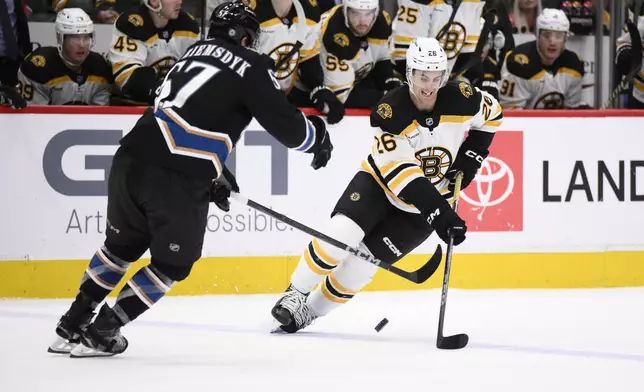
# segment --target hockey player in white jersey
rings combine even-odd
[[[79,8],[66,8],[57,14],[55,25],[55,30],[57,41],[57,46],[40,47],[28,55],[21,65],[18,74],[19,88],[24,99],[31,105],[109,105],[112,85],[112,74],[109,65],[103,57],[98,53],[91,51],[94,41],[94,25],[88,14]]]
[[[385,92],[393,89],[402,83],[394,74],[388,42],[391,35],[391,22],[388,13],[380,10],[378,0],[344,0],[343,3],[334,7],[322,16],[321,25],[321,39],[320,58],[324,72],[325,85],[329,87],[347,107],[370,108],[380,100]]]
[[[570,23],[563,11],[555,9],[544,9],[542,13],[538,16],[536,30],[537,40],[519,45],[513,50],[508,53],[501,72],[500,101],[504,108],[525,109],[546,109],[579,108],[588,107],[581,100],[584,71],[583,61],[573,52],[565,48],[569,30]]]
[[[131,104],[153,104],[154,94],[156,89],[172,66],[198,38],[199,26],[192,16],[181,10],[182,0],[143,0],[143,4],[133,12],[126,12],[120,15],[114,26],[108,57],[111,63],[115,82],[121,93]]]
[[[255,9],[262,30],[258,43],[258,50],[268,55],[275,61],[279,68],[275,70],[275,75],[281,87],[289,96],[289,100],[295,104],[303,106],[311,102],[321,111],[327,108],[327,121],[331,124],[337,123],[343,118],[345,111],[344,106],[328,87],[324,85],[324,76],[319,57],[319,51],[320,45],[319,32],[320,13],[315,0],[301,0],[300,3],[304,12],[305,21],[303,34],[299,32],[299,18],[292,0],[265,0],[257,2],[248,2],[250,7]],[[294,49],[299,33],[305,37],[302,47],[287,61],[280,61]],[[304,88],[307,92],[296,91],[296,82]],[[307,98],[304,100],[298,98],[303,95]]]
[[[632,83],[632,92],[628,99],[627,108],[634,109],[644,109],[644,62],[639,62],[639,70],[632,70],[633,64],[637,65],[638,61],[636,57],[644,57],[644,53],[642,50],[642,42],[644,42],[644,15],[640,15],[637,24],[637,34],[632,34],[626,32],[618,38],[617,42],[616,65],[621,74],[624,75],[634,72]],[[629,9],[629,19],[634,20],[633,14]],[[639,38],[638,42],[633,41]]]
[[[465,241],[467,226],[448,203],[457,172],[464,172],[462,187],[468,187],[488,153],[496,130],[504,118],[500,105],[492,96],[464,82],[448,81],[447,55],[435,38],[419,38],[411,42],[407,55],[406,84],[390,92],[373,108],[370,118],[374,133],[374,144],[369,154],[335,206],[326,234],[350,246],[361,249],[386,263],[395,263],[422,243],[434,232],[446,243],[453,236],[455,246]],[[314,239],[308,244],[291,279],[289,287],[273,308],[272,314],[284,332],[294,333],[352,298],[371,281],[378,268],[340,249]]]
[[[480,20],[485,2],[481,0],[467,0],[463,1],[447,0],[398,0],[399,8],[393,24],[393,58],[399,73],[404,74],[406,69],[405,62],[407,49],[415,37],[433,37],[439,40],[447,55],[450,75],[455,70],[459,70],[469,59],[475,51],[481,30]]]

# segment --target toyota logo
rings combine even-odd
[[[476,190],[476,197],[473,198],[467,195],[465,191],[462,192],[461,197],[472,206],[485,208],[497,205],[506,200],[513,192],[515,180],[514,175],[510,167],[503,161],[497,158],[490,156],[485,160],[473,181],[477,185],[474,189],[471,186],[467,191],[469,194]]]

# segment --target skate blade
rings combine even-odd
[[[49,346],[47,351],[50,353],[59,354],[70,354],[73,349],[79,344],[77,343],[71,343],[67,340],[61,337],[57,337],[56,341]]]
[[[79,344],[70,352],[70,358],[83,358],[106,357],[113,356],[116,354],[111,352],[106,352],[98,350],[88,347],[83,344]]]
[[[276,320],[272,320],[272,323],[270,333],[273,334],[286,334],[286,333],[281,327],[283,326]]]

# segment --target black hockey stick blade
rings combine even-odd
[[[417,270],[411,273],[413,278],[413,281],[418,284],[423,283],[429,279],[437,270],[441,263],[442,257],[442,249],[440,245],[437,245],[436,251],[424,265]]]
[[[469,338],[467,334],[459,334],[455,335],[442,337],[438,337],[436,345],[438,349],[450,350],[461,349],[465,347],[469,342]]]

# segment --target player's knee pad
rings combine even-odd
[[[193,262],[188,265],[175,265],[168,263],[152,258],[151,265],[157,270],[173,281],[178,282],[183,280],[187,278],[191,272],[193,266]]]
[[[378,267],[371,263],[361,259],[354,255],[350,255],[335,269],[333,273],[335,280],[341,285],[356,292],[360,290],[366,285],[370,283],[378,269]],[[364,252],[370,253],[368,249],[362,244],[360,244],[359,249]]]
[[[336,214],[331,219],[325,232],[331,237],[352,247],[358,247],[365,234],[358,224],[346,216],[341,214]],[[328,255],[332,260],[328,260],[332,265],[336,265],[347,256],[347,252],[343,249],[334,246],[320,240],[314,239],[309,246],[314,252],[319,249]]]

